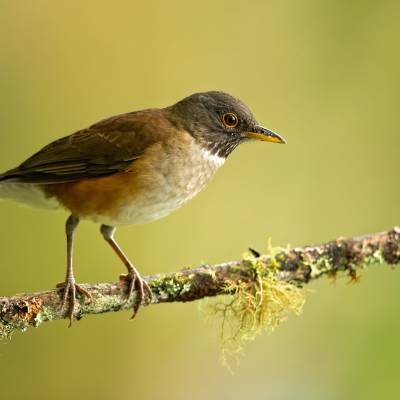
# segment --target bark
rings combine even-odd
[[[187,302],[209,297],[227,294],[228,283],[247,282],[256,281],[258,275],[267,273],[281,280],[301,286],[323,276],[335,276],[338,272],[347,273],[352,280],[357,280],[357,271],[366,267],[379,264],[393,266],[400,263],[400,228],[396,227],[392,230],[376,234],[352,238],[339,238],[333,241],[318,245],[313,245],[279,251],[274,254],[260,255],[253,250],[245,259],[214,265],[203,265],[194,269],[184,269],[178,272],[152,275],[145,277],[152,289],[154,295],[151,304],[174,302]],[[66,310],[62,310],[60,292],[55,289],[47,291],[0,298],[0,337],[9,337],[14,330],[24,330],[30,326],[39,326],[42,322],[66,318]],[[126,289],[124,281],[118,282],[80,285],[92,295],[92,301],[88,302],[85,298],[79,296],[75,311],[76,320],[85,315],[132,309],[135,294],[128,300],[124,294]],[[144,301],[143,306],[150,305]]]

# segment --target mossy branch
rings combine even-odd
[[[154,296],[152,304],[172,302],[186,302],[221,295],[227,295],[242,291],[246,285],[258,285],[263,291],[268,290],[269,282],[279,282],[299,287],[325,275],[333,277],[339,272],[347,273],[352,280],[357,280],[357,270],[376,264],[396,265],[400,263],[400,227],[393,230],[356,238],[342,238],[323,244],[290,249],[275,249],[266,255],[259,255],[253,251],[240,260],[214,265],[203,265],[195,269],[185,269],[179,272],[151,275],[146,278],[153,291]],[[9,337],[14,330],[24,330],[29,326],[39,326],[42,322],[66,318],[66,311],[60,309],[61,303],[60,293],[56,290],[20,295],[10,297],[0,297],[0,337]],[[79,298],[79,304],[76,308],[76,318],[79,319],[85,315],[125,310],[131,309],[134,298],[126,299],[124,295],[125,285],[122,281],[113,283],[89,284],[81,285],[92,294],[92,300],[89,304],[84,298]],[[254,300],[261,293],[258,288]]]

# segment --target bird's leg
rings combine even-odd
[[[132,318],[135,316],[141,305],[146,292],[151,302],[152,298],[152,292],[147,282],[143,279],[138,271],[123,252],[119,246],[116,242],[113,236],[115,231],[114,227],[106,225],[101,225],[100,230],[104,238],[115,252],[124,264],[128,270],[128,274],[124,274],[120,276],[120,279],[126,280],[128,284],[128,290],[127,294],[129,299],[132,294],[134,289],[136,289],[137,293],[133,307],[134,314],[133,312]]]
[[[63,292],[62,301],[62,308],[64,308],[68,301],[68,314],[70,322],[69,326],[71,326],[73,318],[75,302],[76,302],[76,291],[87,297],[91,299],[91,294],[77,284],[76,284],[73,272],[73,267],[72,263],[73,255],[73,234],[79,223],[79,218],[72,215],[67,219],[66,225],[67,247],[67,270],[65,282],[61,283],[57,285],[58,288],[62,288]]]

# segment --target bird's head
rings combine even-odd
[[[286,143],[285,139],[279,135],[259,125],[249,108],[240,100],[228,94],[217,91],[209,91],[211,92],[197,93],[185,98],[169,108],[174,121],[179,127],[187,131],[206,148],[211,152],[225,158],[241,143],[253,139],[283,144]]]

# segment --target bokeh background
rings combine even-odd
[[[287,147],[255,142],[237,149],[207,189],[184,208],[165,219],[147,225],[121,228],[116,237],[144,274],[236,259],[250,246],[264,251],[271,236],[275,245],[300,245],[325,241],[339,236],[358,235],[387,229],[399,223],[399,168],[400,50],[399,2],[389,1],[222,1],[218,0],[186,1],[14,1],[0,0],[0,170],[11,168],[48,142],[110,115],[142,108],[168,105],[193,92],[220,88],[241,98],[253,109],[260,122],[288,138]],[[335,284],[322,280],[313,285],[302,317],[291,317],[274,334],[261,336],[249,345],[234,375],[219,364],[217,328],[204,322],[195,303],[156,306],[143,310],[135,321],[129,321],[130,312],[85,318],[68,330],[66,321],[54,322],[18,335],[0,345],[1,398],[13,399],[69,399],[74,398],[119,399],[352,399],[399,398],[400,386],[398,371],[400,323],[400,272],[382,267],[365,271],[360,285],[348,285],[345,277]],[[65,276],[64,213],[34,210],[4,201],[0,203],[0,295],[5,295],[51,288]],[[94,223],[82,223],[77,235],[75,270],[79,282],[114,281],[123,267],[102,240]]]

